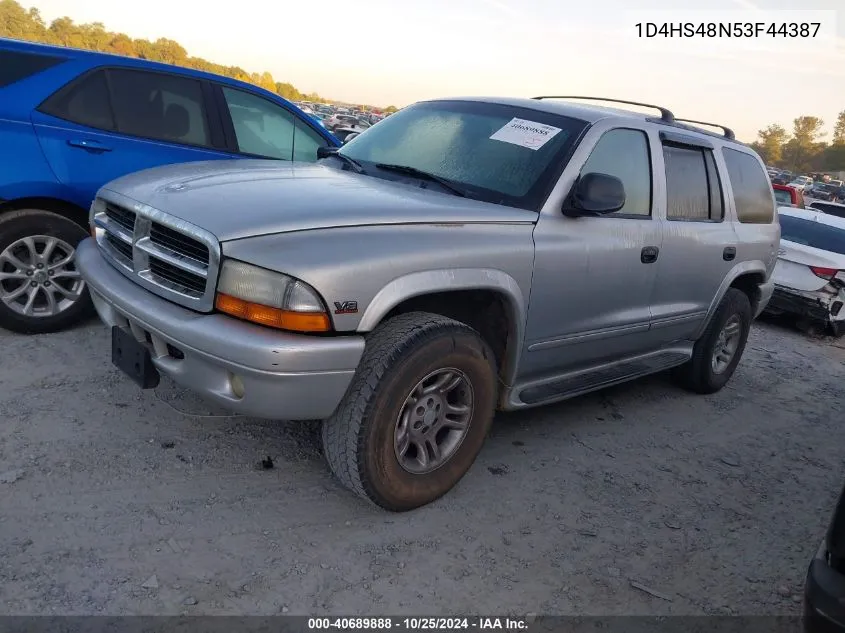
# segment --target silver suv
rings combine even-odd
[[[321,149],[317,164],[247,161],[198,163],[154,169],[123,177],[103,187],[91,208],[92,237],[78,247],[78,264],[102,320],[111,327],[113,362],[145,388],[155,388],[162,373],[231,410],[258,417],[292,420],[323,419],[323,448],[330,468],[345,487],[383,508],[403,512],[441,497],[463,477],[480,451],[496,411],[539,406],[671,368],[692,391],[711,394],[726,384],[741,358],[751,323],[770,300],[780,232],[773,193],[760,158],[727,130],[708,134],[704,123],[679,120],[663,107],[654,117],[619,109],[577,104],[578,97],[561,98],[432,100],[405,108],[338,149]]]

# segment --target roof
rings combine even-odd
[[[681,129],[687,132],[711,138],[718,138],[724,142],[746,147],[742,142],[727,137],[722,134],[716,133],[690,125],[674,122],[662,121],[656,109],[650,113],[645,113],[621,108],[598,105],[590,103],[568,101],[564,99],[547,98],[541,99],[497,97],[456,97],[432,99],[428,101],[468,101],[506,105],[579,119],[594,124],[604,119],[612,118],[651,122],[675,129]]]
[[[128,67],[144,68],[150,70],[158,70],[170,73],[178,73],[221,83],[227,83],[271,94],[289,103],[294,103],[259,87],[227,76],[182,66],[111,53],[54,45],[33,42],[0,37],[0,46],[8,50],[14,50],[46,55],[60,56],[70,60],[83,60],[88,63],[105,65],[112,64]]]

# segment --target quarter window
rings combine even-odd
[[[239,150],[244,153],[267,158],[313,162],[317,161],[316,148],[327,144],[318,134],[287,110],[261,97],[239,90],[224,87],[223,92],[232,121]]]
[[[14,51],[0,51],[0,88],[9,85],[44,71],[64,61],[64,58],[60,57]]]
[[[201,85],[197,80],[165,74],[130,70],[110,70],[108,76],[113,97],[114,112],[118,131],[129,135],[201,146],[211,146]]]
[[[773,222],[775,210],[771,188],[765,173],[755,157],[749,154],[728,148],[724,148],[723,153],[735,201],[738,219],[742,223],[766,224]]]
[[[625,205],[613,215],[651,216],[652,178],[648,141],[645,132],[629,129],[615,129],[607,132],[601,137],[581,170],[581,174],[592,173],[601,173],[615,176],[622,181],[626,196]]]
[[[39,110],[45,113],[70,122],[99,129],[111,131],[115,129],[108,86],[105,77],[105,71],[97,71],[55,93],[44,102]]]
[[[667,220],[686,221],[722,221],[724,214],[724,208],[722,190],[712,151],[702,148],[684,145],[664,144],[663,149],[666,176],[667,198]]]

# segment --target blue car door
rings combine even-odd
[[[165,164],[227,158],[233,158],[227,150],[209,86],[204,81],[183,75],[125,68],[100,68],[87,73],[54,94],[32,113],[32,122],[44,153],[57,179],[70,188],[81,206],[88,206],[99,188],[108,181],[132,172]]]

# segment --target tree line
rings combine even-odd
[[[779,167],[800,173],[845,171],[845,109],[838,114],[830,144],[823,139],[827,135],[823,130],[824,120],[813,116],[801,116],[793,120],[793,128],[790,134],[782,125],[773,124],[759,130],[757,140],[750,144],[761,156],[767,165]]]
[[[289,100],[328,103],[332,102],[315,93],[303,93],[290,83],[276,81],[270,72],[251,73],[238,66],[225,66],[192,56],[176,41],[164,38],[151,41],[147,39],[133,38],[123,33],[107,31],[102,23],[77,24],[69,17],[57,18],[48,25],[36,8],[26,9],[15,0],[0,0],[0,37],[4,37],[116,54],[185,67],[217,74],[253,84],[275,93]],[[390,106],[387,111],[395,111],[396,107]]]

